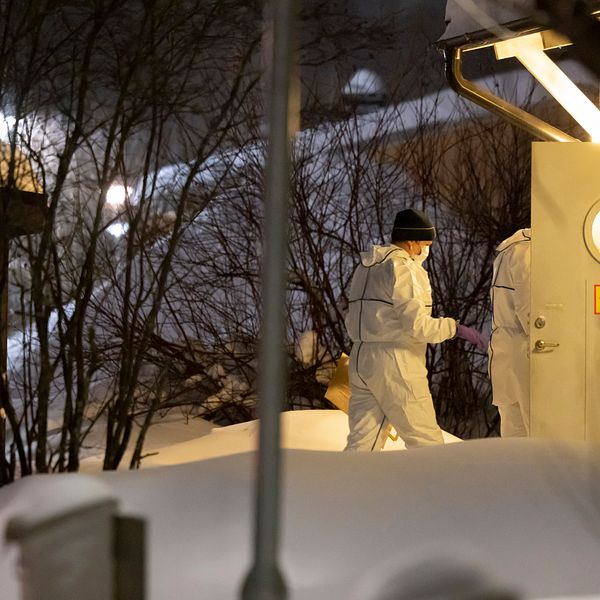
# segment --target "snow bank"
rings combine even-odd
[[[259,438],[259,424],[256,420],[224,427],[216,427],[201,419],[192,419],[188,424],[160,422],[150,429],[144,448],[145,456],[140,467],[146,468],[187,463],[200,460],[254,451],[257,447]],[[282,444],[283,448],[339,452],[344,449],[348,432],[348,419],[346,414],[339,410],[306,410],[282,412],[281,417],[281,428]],[[101,470],[102,457],[98,455],[84,459],[81,464],[81,471],[90,472]],[[388,439],[383,451],[404,450],[405,446],[401,439],[395,441]],[[460,439],[444,431],[445,442],[450,443],[461,441]],[[127,468],[127,455],[122,467]]]
[[[597,447],[523,439],[496,439],[471,441],[409,451],[355,454],[285,449],[283,455],[284,476],[281,553],[281,562],[292,600],[350,599],[377,600],[386,576],[401,573],[419,557],[476,557],[488,577],[531,598],[592,596],[600,590],[600,486]],[[131,472],[105,473],[92,476],[111,488],[123,512],[143,516],[148,523],[149,600],[191,599],[232,600],[239,597],[239,589],[250,562],[255,455],[247,452],[176,466]],[[0,526],[4,532],[7,515],[19,510],[25,492],[51,478],[36,475],[0,491]],[[13,550],[4,546],[0,561],[0,576],[3,582],[3,600],[17,600]],[[55,475],[53,482],[66,482],[81,475]]]

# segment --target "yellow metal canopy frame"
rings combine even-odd
[[[440,41],[437,46],[444,53],[446,76],[452,88],[459,94],[528,132],[542,141],[558,141],[562,142],[585,141],[600,142],[600,111],[545,52],[551,49],[571,45],[572,41],[559,33],[534,23],[529,18],[504,24],[499,29],[505,34],[500,37],[497,32],[483,30]],[[576,138],[471,81],[463,75],[462,62],[464,54],[493,46],[497,60],[516,58],[577,122],[590,136],[583,141]],[[600,8],[591,12],[595,18],[600,19]]]

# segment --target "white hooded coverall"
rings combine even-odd
[[[409,448],[443,443],[442,433],[437,423],[427,378],[426,359],[427,344],[440,342],[455,337],[456,321],[450,318],[433,318],[431,314],[432,298],[428,274],[418,260],[413,260],[405,250],[394,245],[374,245],[369,251],[361,253],[361,261],[353,276],[349,297],[349,311],[345,321],[347,330],[353,344],[350,356],[349,373],[351,396],[349,407],[349,433],[346,450],[380,451],[385,440],[387,427],[390,422]]]
[[[530,253],[531,229],[521,229],[499,244],[496,249],[498,253],[494,262],[491,293],[493,315],[491,339],[489,349],[489,372],[492,384],[493,404],[497,406],[500,414],[502,437],[528,436],[529,432],[529,333],[530,291]]]

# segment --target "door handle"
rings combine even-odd
[[[546,352],[546,353],[554,351],[551,348],[559,347],[559,343],[547,342],[543,340],[537,340],[534,345],[533,352],[540,353]]]

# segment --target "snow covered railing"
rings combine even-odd
[[[88,600],[143,600],[145,595],[144,552],[144,520],[117,514],[118,503],[109,487],[92,477],[64,477],[51,476],[24,481],[20,493],[19,511],[8,522],[5,535],[8,542],[19,544],[19,576],[21,583],[21,597],[28,600],[71,600],[78,598]]]

